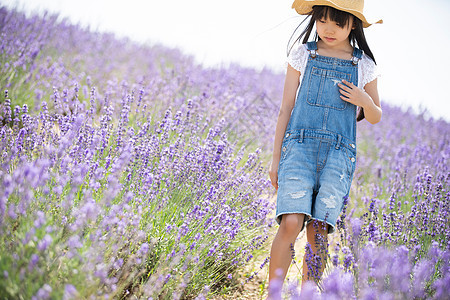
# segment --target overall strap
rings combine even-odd
[[[363,53],[362,50],[359,49],[355,47],[353,52],[352,61],[353,65],[357,65],[359,61],[362,57]]]
[[[318,48],[317,45],[318,44],[314,41],[310,41],[312,42],[307,42],[307,48],[310,53],[311,57],[314,58],[316,57]]]

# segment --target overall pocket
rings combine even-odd
[[[307,99],[307,103],[311,105],[332,108],[338,110],[344,110],[347,106],[347,102],[340,98],[339,88],[338,84],[344,79],[350,82],[351,80],[351,74],[337,71],[313,67],[309,80]]]
[[[348,173],[351,179],[355,170],[356,162],[356,154],[352,151],[346,147],[340,147],[342,148],[344,153],[345,153],[345,159],[347,163],[348,169]]]

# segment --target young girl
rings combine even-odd
[[[315,265],[318,270],[313,271],[314,267],[310,259],[303,259],[303,281],[320,278],[326,263],[327,234],[335,231],[336,221],[344,205],[344,200],[348,195],[355,168],[356,156],[356,122],[365,118],[372,124],[379,122],[382,114],[377,88],[377,75],[374,57],[365,39],[363,28],[371,25],[363,15],[363,0],[295,0],[292,6],[300,15],[310,15],[310,22],[297,40],[304,39],[289,54],[282,102],[277,122],[274,145],[273,158],[269,173],[272,184],[277,190],[277,201],[276,220],[280,226],[272,244],[269,269],[269,287],[272,280],[278,278],[283,282],[291,261],[291,249],[299,233],[306,227],[306,234],[310,253],[305,256],[315,257]],[[307,42],[315,25],[315,41]]]

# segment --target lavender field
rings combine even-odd
[[[238,292],[245,298],[245,286],[252,283],[253,272],[244,271],[253,261],[265,269],[271,237],[277,225],[272,218],[275,192],[269,181],[268,171],[284,76],[266,69],[258,71],[236,65],[220,68],[205,68],[178,50],[158,45],[144,45],[106,33],[93,32],[52,15],[29,16],[0,7],[0,164],[0,299],[217,299]],[[324,279],[300,289],[295,279],[284,287],[273,285],[273,299],[448,299],[450,294],[449,187],[450,123],[396,108],[383,101],[383,118],[379,124],[359,123],[357,166],[348,203],[338,223],[338,232],[330,237],[327,269]],[[303,254],[293,253],[294,262],[301,260]]]

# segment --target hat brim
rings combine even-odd
[[[292,8],[295,9],[298,14],[303,15],[308,15],[312,14],[313,6],[320,5],[329,6],[339,10],[347,12],[353,15],[362,21],[363,27],[366,28],[374,24],[382,24],[383,20],[381,19],[375,22],[369,21],[366,18],[361,12],[354,10],[350,8],[341,7],[334,3],[328,0],[295,0],[293,4],[292,3]]]

